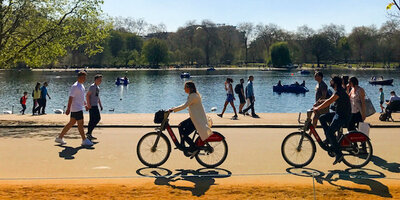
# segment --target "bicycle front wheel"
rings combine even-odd
[[[227,156],[228,152],[228,146],[225,140],[226,139],[220,140],[222,141],[209,142],[205,145],[209,145],[208,150],[200,150],[200,151],[195,157],[198,162],[198,163],[207,168],[214,168],[222,164],[225,160]]]
[[[313,159],[315,155],[316,149],[315,143],[314,142],[310,135],[306,133],[298,132],[294,132],[285,137],[285,138],[282,143],[281,150],[282,155],[284,159],[288,164],[297,168],[303,167],[309,164]]]
[[[145,165],[149,167],[157,167],[165,163],[169,157],[171,150],[171,145],[168,139],[163,133],[151,132],[146,134],[139,140],[139,141],[137,145],[137,154],[140,161]]]

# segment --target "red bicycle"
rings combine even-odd
[[[167,136],[162,132],[166,129],[177,149],[183,151],[184,155],[191,158],[195,157],[199,164],[208,168],[214,168],[222,164],[226,159],[228,152],[228,146],[223,135],[215,131],[214,130],[212,135],[204,141],[201,140],[196,130],[191,140],[195,142],[195,150],[191,153],[189,152],[189,148],[184,146],[184,143],[179,143],[169,123],[168,119],[170,112],[166,111],[160,111],[163,116],[160,122],[160,127],[156,128],[157,132],[151,132],[144,135],[139,141],[137,145],[137,154],[140,161],[145,165],[149,167],[157,167],[165,163],[169,158],[171,151],[171,145]],[[155,120],[157,117],[157,112],[156,114]]]
[[[335,157],[333,150],[329,145],[322,141],[317,132],[312,124],[311,115],[313,111],[307,111],[307,119],[304,123],[300,121],[301,113],[299,115],[298,122],[305,125],[298,132],[294,132],[285,137],[282,143],[281,152],[284,159],[289,165],[296,167],[303,167],[308,165],[314,158],[316,150],[316,146],[314,141],[311,136],[312,134],[322,149],[328,152],[331,157]],[[343,130],[341,129],[338,133],[337,139],[342,152],[343,152],[343,162],[348,166],[352,168],[359,168],[363,167],[369,163],[372,157],[373,151],[369,137],[359,131],[351,131],[343,135]]]

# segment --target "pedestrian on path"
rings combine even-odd
[[[217,115],[222,118],[228,104],[229,103],[232,107],[235,114],[232,118],[234,120],[236,120],[238,116],[237,115],[236,109],[234,105],[234,102],[235,98],[233,92],[233,86],[232,88],[233,79],[229,78],[227,78],[225,82],[225,88],[227,96],[226,101],[225,99],[224,107],[222,111],[222,113],[218,114]]]
[[[25,91],[23,94],[25,94],[20,98],[20,102],[22,109],[20,112],[23,116],[25,114],[26,106],[26,102],[28,98],[28,92]]]
[[[38,102],[40,98],[41,94],[40,85],[42,85],[38,82],[37,81],[35,88],[32,93],[33,101],[32,115],[39,114],[39,109],[40,107]]]
[[[42,87],[41,88],[41,97],[38,101],[39,105],[39,114],[45,115],[46,114],[45,111],[47,99],[48,96],[50,100],[51,99],[50,95],[48,93],[47,89],[48,83],[46,82],[44,82]]]
[[[83,126],[84,122],[83,111],[83,107],[86,106],[85,99],[85,89],[83,84],[86,80],[86,72],[80,71],[78,74],[77,82],[74,83],[71,88],[70,91],[67,109],[65,113],[67,115],[71,114],[69,123],[65,126],[59,136],[54,141],[63,145],[67,143],[63,139],[64,135],[70,130],[72,126],[76,123],[78,124],[78,130],[81,136],[82,140],[82,146],[91,146],[94,144],[90,140],[85,137],[84,129]]]
[[[381,113],[385,112],[384,111],[384,109],[383,105],[385,101],[384,97],[383,88],[381,88],[379,89],[380,95],[380,103]]]
[[[255,100],[254,92],[253,88],[253,84],[254,78],[253,76],[249,76],[248,81],[246,88],[246,96],[249,100],[250,102],[250,106],[243,110],[243,114],[247,112],[247,111],[251,109],[251,114],[253,118],[259,118],[259,117],[255,112],[254,106]]]
[[[243,108],[246,102],[245,97],[244,89],[243,82],[244,84],[244,79],[240,79],[240,83],[235,86],[235,91],[238,95],[240,103],[239,108],[239,114],[243,114]]]
[[[103,109],[99,94],[99,85],[101,84],[102,80],[102,75],[98,74],[94,77],[94,83],[90,86],[88,91],[86,95],[87,106],[89,110],[89,117],[90,117],[88,125],[88,132],[86,133],[86,137],[90,140],[98,139],[95,137],[93,137],[92,133],[94,129],[97,125],[101,119],[100,113]],[[100,105],[100,109],[99,111],[99,107]]]

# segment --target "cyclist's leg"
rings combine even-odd
[[[181,137],[181,145],[184,146],[184,141],[186,141],[189,145],[190,146],[194,146],[194,142],[190,139],[189,135],[195,130],[193,123],[190,118],[188,118],[180,123],[178,127],[179,132]]]
[[[332,121],[330,126],[325,133],[328,140],[332,146],[337,158],[341,157],[342,155],[338,142],[335,135],[335,132],[339,130],[344,124],[348,122],[348,119],[346,119],[336,114],[335,114]]]
[[[327,113],[319,116],[319,120],[323,129],[325,133],[328,131],[329,125],[332,121],[335,114],[336,113]]]

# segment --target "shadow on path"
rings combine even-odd
[[[172,188],[191,192],[193,196],[199,197],[204,195],[209,190],[212,185],[215,185],[215,178],[225,178],[230,177],[232,173],[226,169],[216,168],[203,168],[196,170],[191,170],[177,169],[174,175],[170,170],[163,168],[142,168],[137,170],[137,174],[142,176],[149,177],[155,177],[155,185],[163,185],[168,186]],[[194,187],[184,186],[179,186],[172,183],[178,181],[186,181],[194,183]]]
[[[396,173],[400,173],[400,164],[398,163],[393,162],[391,163],[388,162],[382,158],[377,156],[373,156],[371,160],[375,165],[381,168],[390,172]]]
[[[393,196],[391,195],[388,187],[375,179],[383,178],[387,177],[383,173],[375,170],[369,169],[351,169],[351,168],[344,170],[331,170],[325,177],[325,173],[321,172],[321,171],[309,168],[289,168],[285,170],[291,174],[298,176],[307,177],[314,177],[317,182],[321,185],[325,181],[334,186],[338,187],[343,190],[350,190],[356,192],[374,195],[382,197],[387,197],[392,198]],[[347,181],[352,182],[356,184],[368,186],[371,189],[363,189],[355,187],[344,186],[339,184],[338,181]]]
[[[64,159],[67,160],[75,159],[75,155],[77,154],[79,150],[84,149],[92,150],[95,149],[93,146],[89,147],[90,146],[85,146],[73,147],[62,145],[54,145],[57,146],[64,148],[60,153],[59,151],[59,157]],[[93,142],[93,144],[97,144],[99,142]]]

